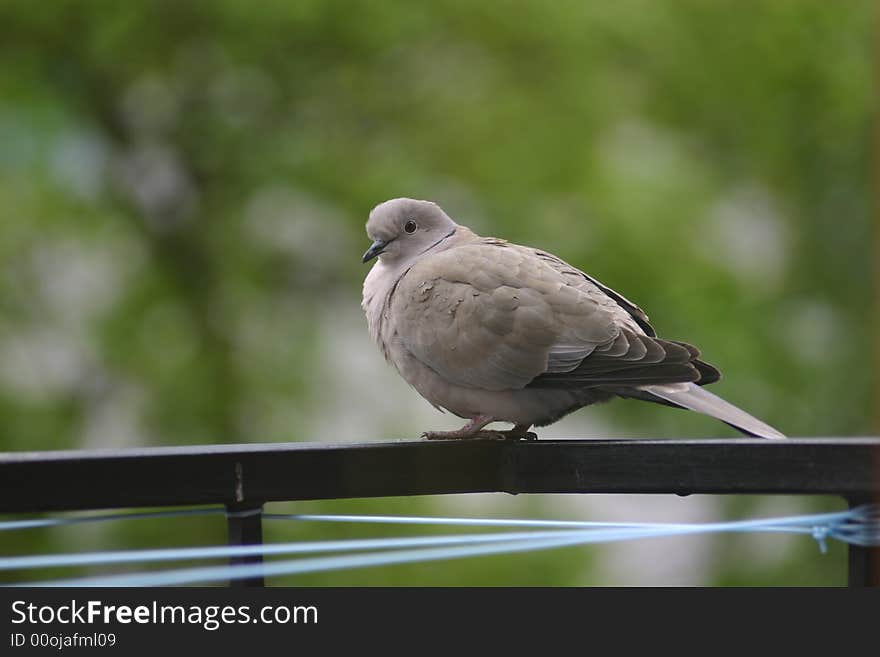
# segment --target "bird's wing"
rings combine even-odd
[[[611,384],[630,385],[700,380],[700,371],[690,364],[694,349],[648,336],[630,310],[584,274],[548,254],[493,239],[484,239],[423,258],[400,279],[390,301],[390,317],[401,345],[450,384],[488,390],[520,389],[532,384],[547,387],[586,387]]]
[[[649,316],[637,305],[619,293],[606,286],[591,276],[572,266],[557,256],[541,250],[533,250],[536,256],[546,261],[561,273],[574,278],[575,284],[580,284],[579,278],[585,279],[591,283],[630,315],[645,334],[654,338],[657,334],[649,322]]]

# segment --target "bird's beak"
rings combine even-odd
[[[390,241],[377,239],[372,244],[368,250],[364,253],[362,261],[365,264],[383,252]]]

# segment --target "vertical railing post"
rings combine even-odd
[[[866,547],[850,544],[848,548],[848,587],[880,587],[880,547]],[[850,508],[869,503],[870,498],[849,498],[847,501]]]
[[[227,505],[228,544],[232,546],[249,545],[261,545],[263,541],[262,536],[262,505],[256,505],[252,502],[247,504],[235,504]],[[251,578],[230,580],[230,586],[237,587],[264,587],[264,579],[261,575]],[[230,565],[245,564],[263,564],[262,555],[230,557]]]

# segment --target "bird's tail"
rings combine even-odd
[[[713,417],[726,423],[748,435],[770,439],[782,439],[786,436],[775,429],[721,398],[693,383],[685,384],[653,385],[641,387],[642,390],[671,404]]]

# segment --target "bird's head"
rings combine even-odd
[[[397,198],[379,204],[371,211],[366,227],[367,236],[374,242],[363,256],[363,262],[368,262],[377,256],[384,262],[393,263],[411,260],[426,252],[454,233],[457,225],[437,204],[428,201],[405,198]]]

